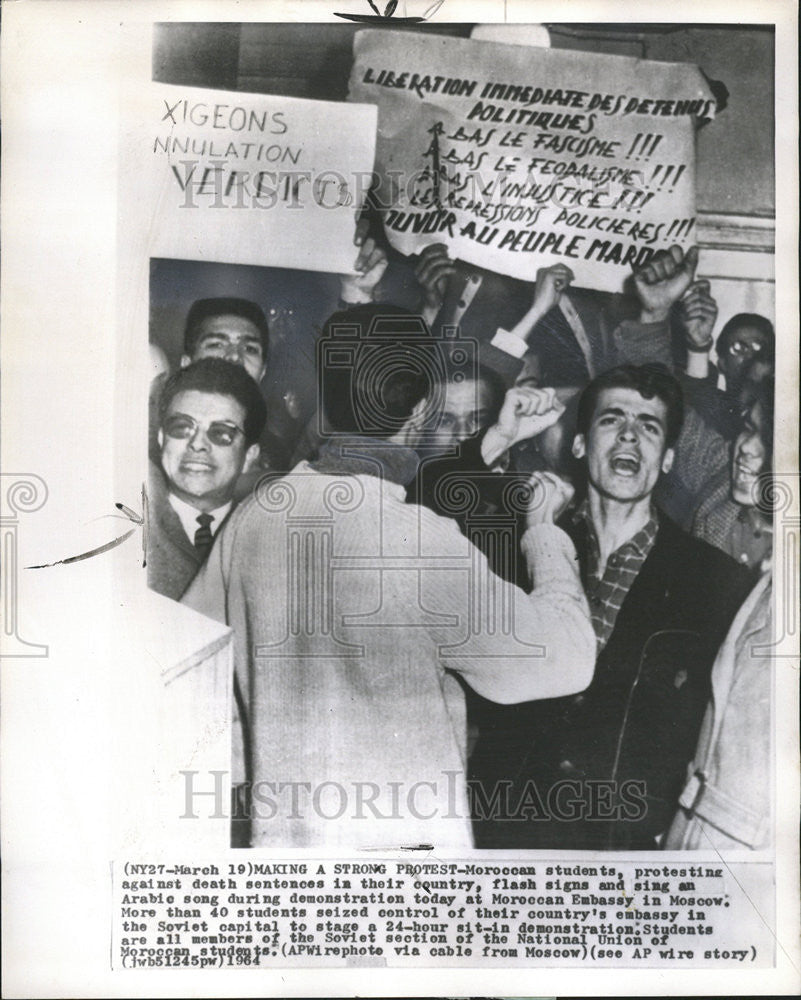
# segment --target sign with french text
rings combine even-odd
[[[675,243],[685,248],[695,242],[695,121],[714,116],[715,102],[698,68],[688,64],[648,62],[625,57],[442,37],[404,36],[380,30],[357,33],[349,99],[378,104],[377,191],[388,239],[401,253],[414,254],[433,242],[445,242],[454,257],[516,278],[532,280],[538,267],[564,262],[574,271],[578,285],[616,289],[632,268],[643,265],[654,252]]]
[[[374,107],[152,83],[139,107],[138,129],[146,146],[153,209],[151,251],[154,256],[297,268],[338,273],[352,271],[355,254],[353,243],[355,216],[362,203],[373,165],[376,111]]]

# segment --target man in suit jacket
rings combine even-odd
[[[259,439],[266,420],[266,407],[256,384],[242,366],[221,359],[207,358],[178,370],[167,379],[160,400],[158,440],[160,464],[151,463],[148,532],[148,583],[154,590],[178,600],[205,559],[216,534],[233,507],[235,485],[241,474],[248,471],[259,458]]]
[[[597,660],[593,682],[584,693],[502,713],[478,749],[473,770],[482,793],[476,809],[478,846],[583,849],[656,849],[675,811],[687,764],[693,753],[710,688],[710,671],[715,655],[748,588],[748,576],[730,557],[681,531],[651,503],[659,475],[670,471],[682,419],[681,388],[661,365],[625,366],[599,375],[582,394],[573,451],[587,465],[587,497],[563,526],[575,544],[596,636]],[[504,780],[513,785],[505,816],[499,816],[499,791]]]

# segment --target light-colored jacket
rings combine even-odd
[[[464,847],[472,844],[465,781],[466,734],[465,703],[459,677],[486,698],[509,703],[582,691],[592,679],[595,641],[570,539],[552,524],[528,530],[522,540],[535,585],[528,595],[490,573],[485,557],[464,538],[453,521],[406,502],[404,486],[374,475],[324,475],[302,461],[288,476],[270,483],[241,505],[219,536],[208,561],[183,600],[190,606],[234,628],[235,668],[245,711],[248,775],[254,783],[252,844],[287,847],[317,845],[395,847],[423,843],[438,847]]]
[[[762,576],[736,616],[713,666],[711,698],[705,714],[694,760],[688,768],[688,780],[680,798],[680,806],[663,845],[666,850],[763,848],[769,845],[772,827],[771,810],[771,683],[772,677],[770,647],[772,641],[771,602],[771,576],[768,572]]]

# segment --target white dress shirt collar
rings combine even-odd
[[[202,512],[170,492],[168,495],[170,503],[178,516],[188,538],[194,544],[195,534],[199,527],[197,517]],[[231,508],[233,502],[229,502],[208,512],[213,518],[209,526],[213,537],[214,536]]]

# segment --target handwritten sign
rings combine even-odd
[[[373,165],[376,124],[376,107],[153,84],[138,113],[144,132],[141,141],[147,145],[153,211],[151,255],[233,263],[280,266],[338,273],[352,271],[355,255],[353,237],[356,213],[363,203]]]
[[[356,33],[349,99],[378,104],[377,197],[384,208],[384,226],[390,242],[404,254],[416,253],[432,242],[443,242],[462,260],[521,279],[532,280],[538,267],[564,262],[575,272],[577,284],[612,289],[656,251],[676,243],[685,247],[695,240],[695,117],[713,117],[715,102],[699,70],[693,65],[649,62],[630,58],[431,36],[404,36],[376,30]]]

